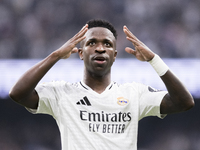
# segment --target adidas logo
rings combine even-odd
[[[84,99],[82,99],[75,104],[79,105],[84,105],[91,106],[91,104],[87,97],[86,96],[82,98]]]

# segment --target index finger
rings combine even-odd
[[[127,39],[132,42],[134,46],[138,46],[143,44],[131,31],[126,27],[128,26],[124,26],[123,31],[124,29],[124,33],[127,35]]]
[[[82,27],[82,29],[73,37],[77,38],[81,37],[87,32],[88,28],[88,24],[86,24],[86,25]]]
[[[134,35],[132,33],[128,28],[127,26],[123,26],[125,27],[123,29],[125,34],[129,37],[134,38],[134,39],[139,41],[139,39]]]
[[[71,40],[75,42],[75,46],[77,44],[85,38],[85,36],[84,36],[88,29],[88,25],[86,24],[87,25],[83,26],[81,30],[75,35],[74,34],[74,38],[73,36]]]

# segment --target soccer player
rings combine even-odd
[[[133,45],[135,49],[127,47],[125,51],[133,55],[139,60],[150,63],[162,80],[168,91],[160,91],[148,86],[135,82],[123,84],[118,84],[111,80],[111,67],[116,58],[117,53],[116,48],[116,44],[117,34],[115,29],[109,22],[101,20],[90,20],[78,33],[58,49],[53,52],[40,62],[28,70],[17,82],[10,91],[9,95],[16,102],[24,106],[32,113],[42,113],[52,115],[56,121],[60,131],[62,147],[63,150],[94,150],[92,149],[101,150],[137,150],[137,143],[138,121],[147,116],[157,116],[161,118],[168,114],[186,111],[194,106],[194,101],[191,95],[181,82],[170,70],[160,57],[152,51],[142,42],[133,35],[126,26],[122,27],[126,37]],[[77,52],[84,63],[84,73],[82,81],[72,84],[64,81],[60,81],[38,84],[41,79],[55,63],[61,59],[67,59],[71,54]],[[80,41],[80,48],[75,47]],[[65,80],[67,81],[67,76]]]

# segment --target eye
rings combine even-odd
[[[92,40],[90,43],[89,41],[89,46],[94,46],[95,44],[94,40],[93,42]]]
[[[106,42],[105,45],[107,47],[111,47],[112,45],[108,42]]]

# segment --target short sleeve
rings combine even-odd
[[[149,86],[144,85],[140,85],[141,93],[140,92],[139,107],[139,120],[140,120],[145,117],[150,116],[156,116],[160,118],[164,118],[166,115],[161,114],[160,111],[160,105],[164,96],[168,93],[167,91],[163,91],[157,90]]]
[[[26,108],[28,111],[34,114],[40,114],[38,113],[44,114],[48,114],[54,117],[55,118],[57,110],[57,108],[56,110],[58,103],[57,105],[57,100],[58,98],[57,93],[55,89],[56,83],[54,82],[49,82],[47,83],[43,83],[37,86],[36,89],[37,94],[38,92],[39,100],[38,107],[35,111],[35,109],[32,109]]]

